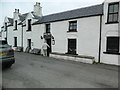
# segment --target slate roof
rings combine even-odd
[[[34,23],[32,24],[34,25],[44,23],[53,22],[57,21],[66,20],[78,18],[86,17],[93,16],[102,15],[103,13],[103,4],[99,4],[101,5],[90,6],[90,7],[81,8],[77,9],[64,12],[54,14],[43,16],[41,20],[41,18],[37,21]]]
[[[13,24],[13,19],[8,17],[9,23],[11,23],[7,26],[12,26]]]
[[[26,18],[29,13],[24,13],[26,14],[19,15],[20,20],[21,22],[17,25],[21,25],[22,23]],[[32,18],[36,19],[40,19],[40,17],[35,15],[33,11],[31,12],[34,17]]]
[[[33,10],[32,12],[31,12],[34,17],[32,18],[36,19],[40,19],[41,17],[34,14]]]
[[[40,17],[33,14],[35,13],[33,11],[31,12],[34,17],[32,18],[37,19],[39,20],[35,22],[34,21],[33,25],[44,23],[46,23],[58,21],[66,20],[79,18],[93,16],[102,15],[103,13],[103,4],[99,4],[101,5],[90,6],[90,7],[81,8],[73,10],[62,12],[53,14]],[[19,15],[20,20],[21,22],[17,25],[21,25],[22,23],[26,18],[29,13],[27,13]],[[14,25],[13,24],[13,19],[12,18],[8,18],[8,19],[10,23],[9,27],[10,26]]]
[[[22,23],[25,19],[29,13],[24,13],[26,14],[18,15],[20,19],[21,22],[17,25],[21,25]]]

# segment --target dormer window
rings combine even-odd
[[[15,30],[17,30],[17,20],[15,20]]]
[[[28,30],[26,31],[31,31],[31,19],[28,19]]]
[[[108,13],[108,23],[118,23],[118,19],[119,11],[119,3],[111,3],[109,4]]]

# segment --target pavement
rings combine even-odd
[[[38,55],[31,54],[19,52],[15,52],[16,63],[10,68],[8,69],[4,69],[2,73],[2,84],[4,88],[118,88],[118,67],[116,66],[100,64],[87,64],[70,61],[63,60],[46,57],[45,57]]]

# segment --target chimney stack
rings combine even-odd
[[[40,16],[41,18],[42,14],[42,8],[40,3],[39,2],[35,2],[37,3],[34,5],[34,11],[33,11],[36,16]]]
[[[13,12],[13,16],[14,20],[16,18],[18,18],[18,16],[20,13],[19,14],[19,9],[15,9],[14,14]]]

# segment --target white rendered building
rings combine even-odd
[[[22,14],[18,11],[20,10],[16,8],[14,13],[13,18],[10,18],[6,17],[3,25],[1,34],[2,38],[7,40],[9,44],[13,46],[13,48],[19,47],[23,47],[23,51],[25,51],[27,47],[30,47],[30,49],[34,49],[34,48],[38,49],[42,49],[42,45],[45,39],[51,48],[48,48],[48,53],[56,54],[60,56],[61,55],[67,56],[71,55],[72,57],[72,54],[74,58],[81,56],[86,57],[94,57],[95,62],[99,62],[102,63],[119,65],[118,61],[118,57],[120,54],[120,34],[118,34],[120,30],[119,18],[120,14],[119,15],[120,9],[120,0],[105,0],[102,4],[78,9],[58,13],[44,16],[43,14],[42,16],[42,8],[40,4],[41,3],[36,3],[36,5],[34,5],[34,9],[33,11],[28,13]]]

